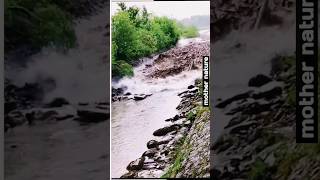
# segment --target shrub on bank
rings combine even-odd
[[[194,38],[199,36],[199,33],[197,27],[193,26],[185,26],[181,25],[181,36],[185,38]]]
[[[191,37],[197,33],[197,29],[193,27],[186,28],[183,26],[178,24],[175,20],[164,17],[156,17],[149,13],[146,8],[141,9],[137,7],[128,7],[123,3],[119,3],[119,10],[112,18],[112,46],[117,48],[112,48],[112,68],[117,68],[113,72],[113,77],[122,77],[133,73],[133,70],[128,69],[138,63],[139,58],[141,58],[174,46],[183,34],[187,37]],[[119,68],[125,65],[125,69]]]
[[[76,38],[72,23],[72,19],[70,14],[59,7],[54,1],[46,0],[5,0],[5,22],[4,26],[5,30],[5,48],[6,52],[17,48],[21,46],[27,46],[30,48],[38,49],[45,46],[53,46],[59,48],[67,49],[75,46],[76,42]]]

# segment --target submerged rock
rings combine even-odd
[[[153,94],[142,94],[138,95],[134,95],[134,100],[138,101],[141,100],[142,100],[152,95]]]

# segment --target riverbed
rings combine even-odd
[[[111,162],[112,160],[111,175],[114,178],[118,178],[126,172],[126,166],[133,160],[138,158],[147,148],[146,144],[150,139],[158,140],[158,138],[152,135],[154,131],[166,125],[165,120],[172,117],[178,113],[176,109],[181,99],[178,95],[182,91],[186,90],[189,85],[194,84],[194,81],[202,76],[202,71],[200,70],[185,71],[177,75],[169,76],[165,78],[151,79],[147,78],[144,73],[144,69],[146,65],[151,64],[158,55],[156,54],[149,58],[143,58],[143,62],[138,66],[134,68],[134,77],[130,78],[124,78],[117,82],[113,82],[113,87],[117,88],[122,87],[126,87],[125,93],[129,92],[133,94],[153,94],[142,101],[133,101],[135,100],[112,102],[112,147]],[[209,31],[203,31],[199,38],[182,39],[177,43],[177,47],[182,47],[190,43],[208,41],[208,37]],[[201,37],[206,37],[205,39]]]
[[[5,178],[8,180],[19,180],[23,179],[38,180],[54,180],[63,179],[92,180],[105,179],[109,178],[109,120],[97,123],[83,125],[76,121],[69,119],[62,121],[51,121],[43,118],[42,121],[36,121],[33,126],[28,126],[27,123],[9,130],[5,135]],[[103,9],[88,18],[80,19],[76,24],[75,30],[77,37],[78,47],[72,49],[66,53],[63,53],[51,48],[45,48],[39,53],[25,60],[28,64],[24,67],[17,67],[20,65],[14,64],[8,65],[6,72],[6,78],[9,78],[15,85],[20,86],[26,83],[36,83],[48,78],[53,79],[55,83],[54,88],[46,91],[43,104],[55,97],[62,97],[68,100],[72,104],[68,107],[63,105],[62,109],[75,108],[80,102],[92,104],[98,102],[108,102],[109,86],[109,67],[108,54],[106,50],[108,41],[106,24],[108,23],[107,9]]]

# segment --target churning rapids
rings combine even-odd
[[[46,121],[36,122],[34,126],[29,126],[25,124],[8,131],[5,135],[5,175],[7,180],[19,180],[23,179],[42,180],[56,180],[60,179],[79,180],[89,180],[108,179],[109,175],[109,134],[109,120],[98,123],[89,124],[82,126],[77,122],[71,119],[57,122],[55,121]],[[71,105],[62,107],[64,111],[70,109],[74,110],[79,102],[93,103],[94,102],[108,102],[109,86],[109,72],[107,50],[107,26],[108,21],[107,10],[105,9],[87,19],[81,19],[76,25],[75,29],[79,46],[65,54],[57,52],[53,49],[46,49],[30,58],[26,66],[21,68],[8,64],[6,71],[6,77],[10,79],[14,84],[19,86],[25,83],[39,83],[44,78],[50,78],[55,80],[56,87],[46,94],[44,101],[50,101],[50,99],[57,97],[62,97],[68,100]]]
[[[124,78],[117,82],[112,82],[113,88],[126,87],[125,93],[129,92],[133,94],[153,94],[142,101],[133,101],[135,100],[112,102],[112,148],[111,161],[112,159],[111,176],[114,178],[118,178],[126,172],[126,167],[129,163],[131,161],[139,157],[146,149],[146,143],[152,139],[158,140],[152,135],[155,130],[165,126],[167,122],[163,121],[177,114],[176,108],[180,101],[179,93],[187,89],[188,85],[194,84],[194,82],[197,78],[201,78],[202,74],[201,70],[185,71],[177,75],[171,76],[165,78],[153,79],[146,78],[143,70],[146,64],[149,64],[159,56],[155,55],[150,58],[144,58],[142,63],[134,69],[134,77],[130,78]],[[176,46],[181,47],[193,42],[204,41],[209,41],[209,30],[201,30],[199,38],[181,39]]]

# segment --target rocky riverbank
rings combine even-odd
[[[199,87],[201,83],[198,79],[194,85],[190,85],[187,90],[178,94],[182,99],[180,103],[177,107],[180,113],[173,117],[165,120],[171,124],[154,131],[153,135],[160,139],[155,140],[151,140],[146,144],[147,150],[137,159],[131,162],[127,167],[128,172],[120,178],[144,178],[175,177],[209,177],[209,115],[209,109],[201,107],[201,91]]]
[[[77,121],[82,124],[91,123],[95,123],[105,121],[109,119],[109,104],[107,101],[103,102],[90,103],[86,102],[80,102],[77,104],[73,104],[64,98],[56,98],[51,101],[47,103],[43,103],[42,100],[44,93],[44,91],[39,84],[27,84],[22,87],[18,87],[14,85],[7,81],[5,87],[5,107],[4,122],[5,132],[12,130],[17,126],[26,124],[31,125],[36,125],[37,123],[46,122],[69,120],[73,120]]]
[[[163,53],[159,54],[158,58],[156,58],[152,64],[148,64],[145,69],[146,77],[155,78],[163,78],[181,73],[182,72],[201,68],[202,62],[202,57],[208,55],[210,50],[209,42],[203,42],[199,43],[195,42],[182,47],[175,47]]]
[[[228,1],[213,1],[211,4],[211,25],[213,32],[213,36],[216,41],[224,37],[232,31],[235,30],[242,30],[247,31],[252,29],[256,29],[262,27],[276,25],[280,25],[286,20],[283,18],[292,13],[295,5],[295,0],[232,0]]]
[[[159,54],[151,63],[145,64],[143,70],[144,78],[150,79],[155,78],[165,78],[169,76],[173,76],[185,71],[188,71],[202,68],[202,57],[208,55],[210,50],[208,41],[204,42],[192,42],[185,46],[181,47],[174,47],[167,51]],[[142,100],[152,95],[153,94],[132,94],[131,92],[127,92],[127,88],[125,87],[116,88],[112,87],[112,101],[115,102],[115,101],[128,100],[132,99],[137,101]]]
[[[276,56],[271,61],[272,69],[270,73],[265,75],[259,74],[249,80],[248,86],[252,87],[252,90],[238,94],[232,97],[216,103],[216,107],[222,109],[225,114],[230,116],[230,120],[219,139],[213,144],[211,148],[215,154],[212,169],[212,173],[216,179],[235,179],[239,178],[260,179],[318,179],[320,176],[318,169],[319,165],[319,144],[308,145],[295,143],[295,60],[295,56]]]

